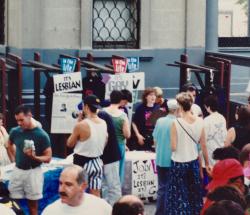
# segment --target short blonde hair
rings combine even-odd
[[[162,97],[163,96],[163,92],[161,88],[156,86],[155,88],[154,86],[154,89],[156,93],[156,97]]]
[[[190,93],[184,92],[177,94],[176,99],[179,105],[182,106],[182,107],[185,112],[191,110],[191,107],[193,103],[193,99],[191,94],[190,96]]]

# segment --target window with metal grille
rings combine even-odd
[[[5,40],[4,36],[5,20],[5,0],[0,0],[0,44],[4,44],[4,38]]]
[[[93,0],[93,48],[98,49],[120,49],[118,48],[134,49],[139,48],[140,16],[140,0]]]

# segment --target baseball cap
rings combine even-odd
[[[208,184],[206,188],[211,191],[220,186],[223,186],[227,184],[229,180],[230,179],[244,175],[243,171],[243,167],[241,166],[240,162],[235,159],[227,159],[217,162],[215,165],[212,172],[212,181]]]
[[[167,102],[168,109],[174,110],[178,109],[178,104],[176,99],[169,99]]]
[[[187,91],[196,91],[197,89],[197,87],[192,83],[187,83],[182,86],[182,91],[186,92]]]
[[[89,106],[93,107],[98,109],[101,108],[100,104],[100,100],[97,96],[93,95],[90,95],[86,97],[85,98],[83,103],[88,105]]]

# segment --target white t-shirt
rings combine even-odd
[[[0,203],[0,214],[3,215],[15,215],[15,212],[11,209],[4,205]]]
[[[194,103],[194,105],[193,103],[191,107],[191,111],[195,116],[199,116],[199,117],[203,115],[202,111],[200,107],[199,105],[198,107],[198,105]]]
[[[224,142],[226,138],[227,133],[226,122],[225,118],[220,114],[217,112],[215,112],[211,114],[204,119],[204,126],[206,139],[206,143],[208,154],[209,164],[213,166],[214,164],[215,166],[215,160],[212,159],[212,155],[215,149],[219,148],[224,146]],[[204,168],[204,159],[202,159],[203,160],[202,164]]]
[[[177,133],[177,145],[176,149],[173,153],[172,151],[172,155],[171,159],[174,161],[179,162],[187,162],[195,160],[198,158],[198,148],[197,143],[199,142],[201,135],[202,130],[204,126],[203,119],[199,117],[197,117],[195,121],[196,122],[190,123],[187,122],[181,118],[176,119],[174,122],[176,127]],[[186,130],[192,137],[194,140],[192,140],[189,136],[180,125],[180,124],[183,126]],[[179,125],[177,121],[177,119],[180,123]],[[196,143],[194,142],[195,139]]]
[[[112,207],[104,200],[93,195],[86,193],[84,193],[83,202],[80,206],[74,207],[72,207],[66,204],[62,204],[61,199],[58,200],[46,207],[42,213],[42,215],[85,215],[83,214],[90,215],[111,215],[112,211]]]

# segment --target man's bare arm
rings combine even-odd
[[[73,148],[77,142],[78,138],[79,140],[80,134],[80,128],[79,124],[81,123],[77,123],[74,128],[72,133],[69,137],[66,144],[67,144],[68,147]]]
[[[11,162],[15,162],[16,148],[14,144],[9,140],[7,144],[7,152],[9,157],[11,161]]]
[[[39,156],[36,156],[35,151],[34,151],[31,149],[29,149],[25,150],[25,154],[29,156],[32,159],[38,161],[42,163],[49,163],[51,161],[52,155],[52,151],[51,147],[46,148],[43,152],[43,155]]]
[[[86,122],[82,121],[78,123],[77,123],[73,130],[72,134],[70,136],[67,141],[67,146],[71,148],[75,146],[78,140],[83,141],[88,139],[90,135],[90,130],[89,126]]]

